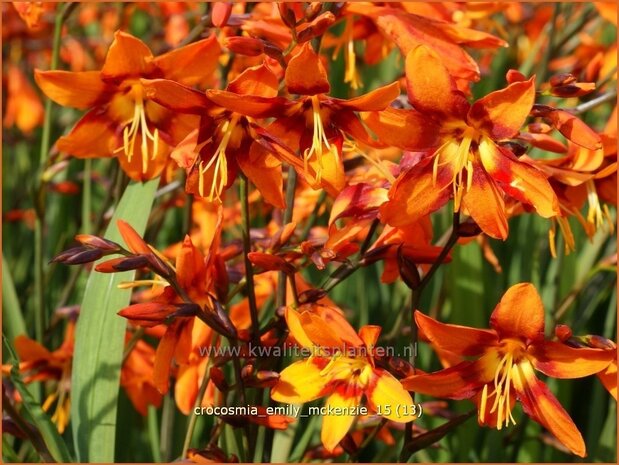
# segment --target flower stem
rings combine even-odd
[[[286,207],[283,213],[282,222],[282,226],[283,226],[291,222],[293,214],[295,193],[297,178],[297,174],[294,167],[290,166],[288,170],[288,176],[286,188]],[[278,275],[278,284],[276,298],[276,308],[286,305],[286,285],[287,275],[283,272],[280,271]],[[290,281],[294,281],[294,276],[292,276]]]
[[[241,205],[242,228],[243,244],[243,252],[246,276],[246,286],[250,312],[252,335],[253,342],[258,346],[260,341],[259,332],[258,310],[256,301],[253,272],[253,268],[248,256],[251,251],[250,228],[249,205],[249,188],[247,178],[242,174],[240,178],[239,193]]]
[[[419,306],[423,292],[438,269],[442,264],[453,247],[457,243],[460,218],[459,212],[454,212],[452,226],[447,241],[436,260],[428,271],[423,277],[416,288],[411,291],[411,321],[410,325],[413,348],[409,361],[413,369],[413,374],[416,370],[416,362],[418,339],[418,328],[414,316],[414,312]],[[400,462],[407,462],[409,454],[409,446],[412,442],[414,438],[413,433],[413,424],[410,422],[405,425],[405,438],[400,457]],[[414,393],[411,394],[414,402]]]
[[[203,378],[199,388],[198,395],[194,403],[194,409],[200,407],[202,403],[210,378],[210,374],[209,373],[212,362],[212,356],[207,362]],[[191,411],[184,442],[181,457],[183,459],[187,456],[187,452],[189,448],[195,427],[198,415]],[[215,340],[212,344],[216,344]]]
[[[47,318],[44,301],[44,275],[43,271],[44,265],[44,233],[43,229],[45,221],[45,183],[42,176],[48,162],[51,133],[52,115],[52,100],[46,97],[45,104],[45,113],[42,131],[38,173],[34,188],[34,201],[36,215],[34,229],[34,265],[35,331],[36,341],[42,342],[45,329],[47,322]],[[58,68],[58,62],[62,28],[64,22],[76,4],[68,3],[62,6],[58,5],[55,19],[50,70]]]

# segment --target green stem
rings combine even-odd
[[[259,330],[258,310],[256,301],[253,274],[253,268],[248,256],[251,251],[250,229],[249,206],[249,188],[247,178],[241,174],[239,190],[241,206],[243,246],[243,251],[247,285],[246,287],[249,304],[253,342],[258,346],[260,341]]]
[[[438,269],[442,264],[453,247],[457,243],[460,218],[459,212],[454,212],[452,227],[448,239],[441,252],[427,273],[423,277],[416,288],[412,290],[411,301],[411,321],[410,325],[411,333],[411,338],[413,347],[409,361],[413,369],[414,374],[416,370],[416,363],[418,339],[418,328],[414,317],[414,313],[419,306],[423,292]],[[405,426],[404,444],[400,456],[400,461],[403,462],[407,461],[409,446],[414,439],[412,422],[408,422]],[[414,402],[414,393],[412,393],[412,398]]]
[[[154,462],[157,463],[162,462],[161,457],[159,441],[160,441],[159,432],[158,420],[157,415],[157,408],[153,405],[149,405],[147,415],[147,423],[149,442],[151,449],[152,457]]]
[[[48,97],[45,102],[45,114],[43,123],[38,172],[34,192],[35,208],[36,214],[34,232],[34,258],[35,332],[36,340],[42,343],[47,320],[44,299],[45,292],[44,287],[44,233],[43,228],[45,221],[45,183],[42,176],[48,162],[51,133],[52,115],[52,101]],[[64,21],[72,9],[71,3],[62,6],[58,5],[55,21],[50,69],[54,71],[58,66],[58,61],[62,28]]]
[[[165,396],[164,395],[160,435],[160,458],[165,462],[170,462],[171,457],[174,427],[175,405],[172,396],[169,394]]]
[[[83,178],[82,217],[82,233],[86,234],[90,234],[92,229],[91,228],[92,188],[91,172],[92,168],[92,159],[85,159],[84,162]]]
[[[286,190],[286,207],[283,214],[282,223],[282,227],[292,221],[294,205],[294,201],[297,178],[297,174],[294,167],[290,166],[288,170],[288,176]],[[278,284],[276,298],[276,308],[286,305],[286,285],[287,275],[283,272],[280,271],[278,275]],[[294,280],[294,276],[292,276],[290,280]]]
[[[190,417],[186,433],[182,451],[181,458],[183,459],[187,456],[187,452],[190,446],[198,415],[197,416],[193,410],[190,414]],[[212,361],[210,357],[207,363],[202,381],[199,390],[198,395],[195,401],[194,405],[194,409],[200,407],[206,391],[210,377],[209,372]]]

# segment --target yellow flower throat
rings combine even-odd
[[[511,395],[511,391],[515,380],[520,381],[520,369],[519,364],[529,362],[522,359],[524,348],[522,342],[515,340],[507,340],[503,342],[503,350],[499,351],[500,360],[496,366],[493,383],[494,387],[493,391],[489,394],[488,392],[490,383],[485,384],[483,390],[479,410],[480,421],[484,422],[489,398],[494,397],[494,400],[489,412],[491,414],[497,412],[497,429],[501,430],[503,426],[508,427],[511,421],[515,426],[516,422],[511,413],[513,402]]]
[[[451,138],[441,146],[437,150],[434,155],[433,174],[433,182],[436,184],[440,167],[447,165],[451,167],[452,175],[451,184],[453,189],[454,203],[454,211],[459,211],[462,199],[466,191],[470,190],[473,177],[473,169],[471,148],[472,144],[478,140],[478,133],[474,129],[467,126],[464,130],[459,139]]]
[[[314,95],[311,97],[312,107],[313,131],[312,144],[310,148],[305,150],[303,156],[305,173],[309,174],[309,165],[313,157],[319,162],[315,168],[316,174],[316,180],[320,183],[322,176],[323,163],[322,159],[325,154],[331,154],[338,159],[339,155],[337,147],[330,145],[324,129],[318,97]]]

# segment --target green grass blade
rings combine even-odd
[[[27,388],[20,375],[18,369],[18,358],[11,343],[3,336],[4,344],[7,350],[9,363],[13,366],[10,377],[17,390],[21,395],[24,412],[27,416],[26,419],[34,424],[47,449],[55,461],[60,462],[71,462],[72,460],[64,441],[58,432],[56,427],[49,417],[42,409],[40,405],[34,398]]]
[[[82,462],[113,462],[114,456],[117,406],[126,321],[115,314],[130,302],[131,291],[117,289],[118,283],[133,279],[134,272],[107,274],[93,272],[89,277],[76,330],[75,349],[72,376],[72,428],[78,460]],[[118,242],[122,242],[116,223],[118,219],[125,219],[141,234],[145,229],[158,183],[157,178],[144,184],[133,182],[128,186],[122,197],[105,234],[105,238]]]
[[[3,255],[2,262],[2,308],[3,330],[10,342],[13,342],[18,335],[23,334],[27,334],[22,312],[15,288],[11,271]]]

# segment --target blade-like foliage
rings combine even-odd
[[[93,272],[89,277],[76,330],[75,349],[72,377],[72,425],[77,457],[80,462],[110,462],[114,460],[114,452],[120,372],[123,352],[126,321],[115,314],[129,303],[131,291],[116,288],[120,282],[132,279],[134,272],[107,274]],[[105,234],[105,238],[118,242],[122,242],[116,223],[119,218],[127,221],[141,234],[145,229],[158,183],[157,178],[144,184],[133,182],[128,186],[122,197]]]

